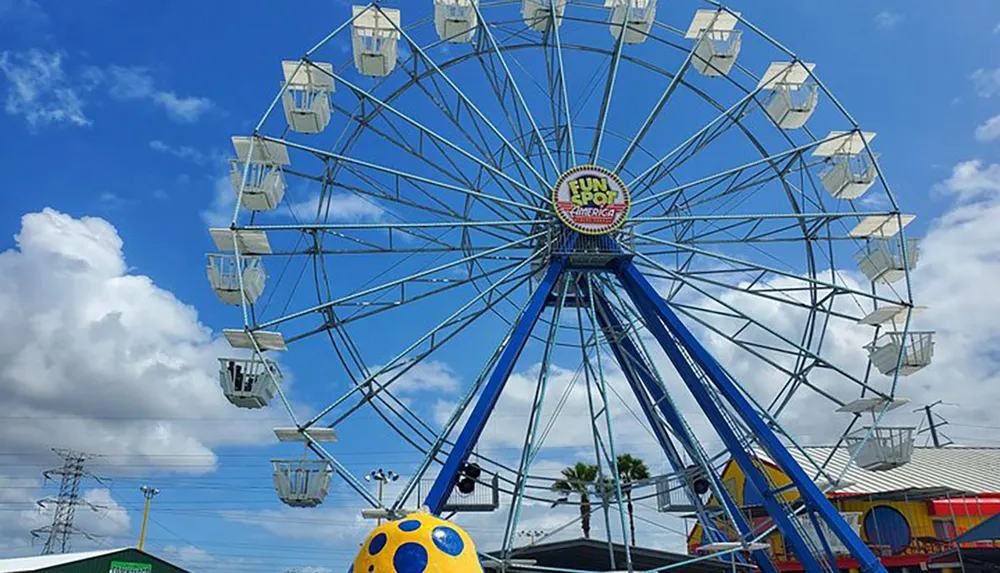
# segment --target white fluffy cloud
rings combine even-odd
[[[994,96],[1000,94],[1000,68],[991,69],[979,68],[970,76],[978,96],[984,98],[989,98]]]
[[[0,70],[7,84],[7,91],[4,103],[4,111],[10,115],[23,117],[32,130],[52,124],[87,126],[93,122],[85,113],[86,99],[100,87],[112,98],[123,101],[146,101],[164,110],[172,120],[183,123],[193,123],[215,106],[211,99],[194,96],[181,96],[172,91],[158,88],[147,68],[114,66],[103,68],[91,66],[70,70],[65,67],[65,55],[58,51],[50,52],[33,49],[21,52],[0,51]]]
[[[114,98],[124,100],[145,100],[164,109],[171,118],[182,123],[194,123],[205,113],[214,107],[214,103],[208,98],[192,96],[178,96],[175,92],[157,88],[152,77],[147,69],[135,67],[111,66],[105,70],[91,70],[91,73],[102,79],[106,84],[110,95]]]
[[[977,127],[974,133],[977,140],[984,142],[994,141],[995,140],[1000,139],[1000,115],[996,115]]]
[[[185,145],[175,146],[159,140],[151,140],[148,145],[152,150],[174,156],[179,159],[193,163],[197,165],[206,165],[210,163],[222,163],[225,159],[221,153],[217,152],[206,153],[193,147]]]
[[[47,53],[35,49],[24,52],[0,52],[0,69],[8,84],[4,107],[6,114],[23,117],[32,129],[49,124],[65,124],[85,126],[91,123],[84,113],[84,103],[78,88],[72,84],[63,68],[63,55],[57,52]]]
[[[22,421],[0,438],[5,451],[37,452],[54,445],[109,455],[151,456],[145,462],[153,466],[169,455],[199,455],[206,471],[215,464],[210,451],[214,445],[254,442],[261,434],[230,424],[205,425],[198,420],[259,420],[263,413],[238,411],[228,405],[218,388],[216,358],[230,350],[198,322],[196,311],[154,284],[149,277],[129,274],[122,250],[122,242],[113,226],[97,217],[76,219],[50,209],[24,216],[16,247],[0,254],[0,311],[9,325],[0,335],[0,385],[5,395],[5,415]]]
[[[218,387],[216,358],[232,351],[199,322],[195,310],[156,285],[149,277],[130,274],[123,253],[123,244],[114,227],[100,218],[77,218],[49,209],[23,216],[15,247],[0,253],[0,311],[6,326],[0,333],[0,390],[3,394],[5,431],[0,433],[0,452],[5,454],[1,475],[24,482],[22,502],[42,497],[37,478],[41,470],[59,464],[48,448],[55,446],[100,454],[92,469],[105,475],[141,471],[209,472],[217,464],[213,448],[226,445],[266,443],[275,412],[238,410],[227,403]],[[0,511],[0,535],[15,545],[25,540],[29,517]],[[109,523],[107,514],[97,526]]]
[[[1000,426],[1000,416],[995,407],[1000,401],[1000,356],[997,351],[1000,327],[993,318],[1000,315],[1000,303],[989,288],[1000,279],[1000,177],[1000,164],[984,164],[979,161],[968,161],[955,166],[951,177],[943,184],[943,190],[957,196],[957,204],[934,222],[924,241],[921,264],[913,275],[920,303],[930,306],[919,323],[937,331],[935,364],[914,377],[912,390],[926,400],[944,398],[960,404],[961,410],[955,412],[952,421]],[[989,440],[990,436],[974,436],[965,431],[965,438]]]
[[[416,365],[392,383],[391,389],[394,394],[401,395],[412,394],[424,392],[437,393],[452,393],[459,389],[460,382],[455,373],[446,363],[433,360],[427,360]],[[375,366],[371,371],[377,371],[381,367]]]
[[[959,163],[955,166],[950,177],[936,187],[936,190],[946,195],[955,196],[958,200],[958,204],[955,210],[960,210],[967,204],[977,199],[994,199],[1000,192],[1000,164],[992,164],[986,165],[980,160],[970,160]],[[947,214],[938,221],[947,220]]]
[[[876,25],[879,29],[888,30],[896,28],[904,18],[901,14],[886,10],[877,13],[874,19]]]
[[[375,221],[381,219],[386,212],[372,200],[361,196],[346,192],[333,195],[329,200],[329,216],[331,221]],[[315,221],[319,212],[320,196],[316,194],[307,199],[290,205],[290,209],[296,218],[305,221]],[[327,213],[326,204],[324,201],[323,213]]]

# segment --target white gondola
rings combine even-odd
[[[301,429],[297,427],[280,427],[273,430],[277,439],[283,443],[301,443],[305,444],[313,442],[328,443],[335,443],[340,439],[333,428],[316,427],[314,426],[307,429]]]
[[[613,37],[617,39],[622,32],[621,27],[623,23],[626,27],[624,31],[623,42],[630,44],[642,43],[646,38],[655,19],[656,11],[656,0],[605,0],[605,7],[611,9],[609,29]]]
[[[226,228],[209,228],[210,235],[217,249],[223,252],[234,252],[238,249],[240,255],[263,255],[272,253],[268,238],[264,231],[254,230],[239,230],[233,231]]]
[[[688,513],[698,510],[692,499],[690,489],[690,481],[686,476],[679,474],[673,474],[656,478],[656,490],[657,508],[659,512],[668,513]]]
[[[845,443],[858,466],[868,471],[885,471],[897,468],[909,463],[912,456],[914,446],[913,427],[876,427],[869,438],[868,434],[872,427],[865,427],[845,436]]]
[[[815,110],[818,103],[818,84],[811,80],[811,73],[815,67],[814,63],[794,62],[773,62],[768,68],[758,84],[758,89],[770,92],[764,103],[764,108],[769,117],[782,129],[797,129],[803,127]]]
[[[837,412],[844,413],[860,414],[865,413],[874,414],[891,411],[904,406],[910,403],[910,399],[897,397],[891,399],[879,396],[875,396],[856,399],[837,409]]]
[[[280,500],[287,505],[298,508],[311,508],[319,506],[323,502],[329,491],[333,472],[326,461],[320,460],[272,460],[274,471],[273,475],[274,485]]]
[[[889,215],[871,215],[867,216],[863,219],[850,231],[849,235],[853,238],[887,239],[896,236],[900,230],[910,224],[917,216],[904,214],[899,215],[887,214]]]
[[[241,257],[238,265],[236,255],[207,254],[207,273],[210,284],[222,304],[241,305],[245,299],[250,304],[255,303],[265,288],[266,276],[260,257],[253,256]]]
[[[288,61],[282,61],[282,67],[284,76],[282,101],[287,123],[292,130],[300,133],[311,134],[321,132],[328,125],[331,116],[330,95],[334,90],[333,67],[328,63]]]
[[[846,556],[850,554],[848,548],[836,535],[825,520],[817,519],[815,523],[810,515],[798,515],[796,518],[800,526],[800,530],[804,535],[808,544],[812,547],[824,547],[824,541],[833,554],[839,556]],[[841,517],[853,531],[856,535],[860,535],[861,520],[862,512],[840,512]]]
[[[898,365],[899,376],[908,376],[929,365],[932,361],[934,348],[933,332],[929,331],[909,332],[904,336],[902,332],[889,332],[879,336],[876,340],[865,347],[868,351],[872,363],[883,375],[892,375],[896,373]]]
[[[719,77],[727,74],[735,63],[741,49],[742,41],[742,31],[735,29],[738,19],[739,13],[733,13],[722,10],[698,10],[685,36],[688,39],[697,40],[692,65],[703,75],[710,77]]]
[[[251,137],[233,137],[232,142],[238,158],[230,162],[230,180],[234,191],[240,199],[241,205],[246,209],[259,211],[275,209],[284,196],[286,188],[282,167],[290,164],[290,159],[285,144]]]
[[[435,25],[438,36],[443,41],[451,43],[466,43],[473,40],[478,22],[478,16],[476,8],[479,0],[434,0],[435,12]]]
[[[877,169],[867,149],[876,134],[872,132],[842,132],[834,131],[829,133],[825,139],[813,152],[813,156],[829,158],[828,164],[820,173],[821,184],[836,199],[856,199],[862,196],[873,184],[877,176]]]
[[[232,358],[220,358],[219,380],[225,396],[229,402],[240,408],[254,409],[266,407],[277,393],[277,388],[282,376],[275,362],[271,360]]]
[[[370,6],[353,6],[352,44],[355,66],[360,74],[371,77],[383,77],[389,75],[395,67],[397,60],[398,41],[400,37],[401,18],[399,9]]]
[[[554,19],[557,27],[560,26],[566,5],[566,0],[522,0],[522,17],[526,25],[537,32],[546,33],[549,29],[550,22]],[[555,12],[553,19],[553,7]]]
[[[268,350],[281,351],[287,351],[287,345],[281,333],[272,331],[254,331],[250,332],[242,329],[223,329],[223,334],[230,346],[235,349],[243,349],[264,351]]]
[[[857,322],[858,324],[872,326],[877,326],[887,324],[902,325],[906,319],[907,315],[911,314],[915,315],[927,309],[921,306],[909,307],[901,305],[894,305],[886,304],[876,309]]]
[[[860,269],[870,281],[891,284],[900,280],[906,276],[907,271],[911,271],[915,268],[918,261],[920,252],[919,241],[915,239],[906,239],[905,244],[905,262],[901,242],[897,240],[872,240],[860,251],[854,255]]]

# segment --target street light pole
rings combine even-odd
[[[159,493],[159,489],[146,486],[142,486],[139,490],[143,493],[145,500],[143,517],[138,545],[138,550],[142,551],[143,550],[147,524],[150,510],[151,501],[153,497]]]
[[[374,470],[364,477],[366,481],[370,481],[374,480],[378,483],[377,496],[380,508],[382,507],[383,497],[383,492],[384,484],[390,482],[394,482],[398,480],[400,476],[391,470],[386,471],[381,468],[376,469],[378,470]],[[377,526],[381,525],[382,519],[380,516],[377,521]]]

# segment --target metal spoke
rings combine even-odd
[[[672,279],[681,281],[712,302],[742,316],[744,320],[756,326],[763,332],[768,333],[782,343],[798,349],[800,353],[816,361],[817,365],[833,370],[851,382],[880,396],[888,398],[885,393],[876,390],[858,378],[816,354],[813,350],[804,347],[772,329],[758,320],[747,315],[730,303],[695,284],[694,281],[661,265],[653,260],[641,256],[645,261],[656,267]],[[730,341],[745,349],[741,342],[724,334]]]
[[[599,347],[596,350],[597,377],[599,382],[598,391],[602,401],[602,410],[604,414],[612,477],[615,487],[626,560],[626,567],[628,571],[632,570],[631,542],[626,514],[626,509],[623,504],[624,497],[621,485],[621,474],[619,470],[608,397],[608,387],[603,370],[601,353]],[[594,284],[589,273],[586,277],[589,303],[588,314],[590,321],[593,339],[596,347],[599,339],[594,300]],[[605,485],[601,484],[602,491],[606,496]],[[609,541],[611,538],[610,526],[608,531]]]
[[[357,303],[359,310],[349,316],[336,319],[337,326],[343,326],[373,316],[397,309],[409,304],[479,281],[509,270],[520,263],[516,263],[487,271],[461,280],[444,280],[446,285],[432,290],[408,297],[404,296],[400,299],[382,303],[374,302],[363,302]],[[329,325],[325,324],[313,330],[299,335],[286,338],[286,342],[290,343],[300,339],[306,338],[329,328]],[[350,303],[342,306],[352,306]]]
[[[829,290],[836,294],[844,294],[891,305],[909,305],[906,301],[897,300],[886,298],[878,294],[856,290],[843,285],[821,280],[812,276],[806,276],[785,271],[764,265],[706,250],[685,244],[662,240],[650,237],[643,237],[648,240],[680,250],[709,257],[729,263],[739,265],[747,269],[752,269],[772,274]],[[642,259],[666,271],[666,269],[647,256],[639,254]],[[755,289],[740,289],[730,286],[730,288],[751,294],[755,293]],[[669,270],[670,273],[677,274],[674,270]],[[852,317],[857,321],[862,317]]]
[[[417,129],[423,134],[437,141],[495,175],[505,180],[516,188],[527,194],[544,199],[545,198],[526,185],[485,162],[468,151],[433,131],[408,115],[400,111],[390,104],[349,81],[336,73],[332,73],[322,70],[326,74],[352,91],[356,95],[370,101],[379,108],[388,111],[406,123]]]
[[[721,171],[696,181],[676,186],[666,190],[658,192],[643,198],[638,198],[633,201],[633,205],[637,205],[651,201],[656,201],[684,191],[684,190],[716,180],[726,178],[740,173],[750,168],[773,163],[793,155],[801,154],[823,143],[837,139],[835,137],[815,141],[755,160],[746,163],[739,166]],[[640,176],[635,179],[640,180]]]
[[[660,113],[672,96],[690,65],[697,47],[697,42],[688,52],[686,57],[679,69],[672,76],[670,82],[639,129],[629,143],[625,151],[612,170],[617,173],[624,167]]]
[[[601,413],[595,413],[592,391],[592,384],[593,370],[590,364],[589,355],[587,351],[588,339],[593,342],[594,353],[600,355],[598,341],[595,337],[586,334],[583,316],[579,303],[577,303],[577,319],[584,377],[584,385],[587,393],[588,411],[588,423],[591,427],[595,459],[598,468],[597,481],[594,485],[596,491],[600,496],[605,522],[605,526],[608,536],[608,547],[611,569],[616,569],[615,558],[615,552],[611,532],[610,517],[607,505],[607,495],[603,491],[605,486],[602,459],[604,451],[599,430],[597,426],[597,419]],[[574,285],[576,300],[580,301],[585,299],[577,278]],[[591,296],[588,292],[587,297]]]
[[[503,143],[506,148],[526,167],[534,174],[540,184],[548,184],[545,179],[526,158],[519,153],[515,147],[491,121],[477,108],[465,94],[451,79],[425,52],[418,43],[414,41],[406,31],[389,20],[392,25],[416,52],[423,58],[424,62],[435,70],[440,78],[444,80],[455,92],[471,111],[475,113]],[[545,196],[526,188],[530,193],[543,201],[547,201]]]
[[[558,331],[560,314],[565,303],[568,290],[569,281],[564,281],[554,309],[543,351],[543,355],[536,387],[517,471],[514,492],[506,523],[502,545],[503,557],[505,561],[509,559],[513,548],[513,540],[517,529],[524,492],[534,451],[537,445],[538,427],[548,384],[550,366],[555,337]]]
[[[472,188],[473,183],[464,175],[452,156],[443,149],[439,141],[431,139],[429,143],[439,151],[448,164],[442,165],[430,160],[429,155],[423,152],[423,137],[418,141],[419,147],[415,147],[406,140],[394,123],[386,119],[383,108],[376,108],[364,118],[337,105],[333,105],[333,109],[341,113],[351,121],[359,124],[351,139],[356,139],[364,131],[370,131],[409,155],[419,160],[448,179]],[[372,193],[366,190],[353,189],[339,182],[340,186],[357,193],[371,194],[381,199],[395,202],[430,212],[442,213],[428,205],[404,200],[392,193]],[[425,190],[419,185],[413,183],[414,187],[430,201],[439,205],[455,217],[460,217],[450,207]],[[371,120],[378,116],[383,117],[390,128],[397,136],[381,131]],[[302,177],[323,180],[286,169],[285,173],[292,173]],[[486,204],[487,208],[499,215],[498,206]],[[340,165],[356,175],[360,177],[357,171],[348,166]],[[500,206],[512,213],[518,213],[508,206]],[[363,104],[366,100],[359,97],[359,101]],[[508,198],[513,199],[511,195],[505,191]]]
[[[332,301],[326,302],[304,310],[296,312],[260,325],[256,329],[261,330],[273,327],[279,324],[329,309],[350,301],[403,284],[407,282],[434,274],[504,250],[517,245],[526,244],[545,235],[544,231],[526,237],[513,242],[486,250],[443,265],[402,278],[387,282],[380,285],[359,291]]]
[[[480,29],[489,40],[493,50],[500,62],[507,79],[510,83],[513,90],[521,107],[524,111],[531,125],[533,132],[538,139],[539,145],[547,156],[555,172],[558,173],[560,170],[540,130],[508,65],[501,49],[492,32],[477,3],[473,3],[472,5],[477,14],[478,18],[481,23]]]
[[[519,271],[532,262],[533,258],[528,258],[514,267],[502,278],[466,303],[458,310],[391,360],[377,372],[369,376],[367,380],[357,385],[332,404],[324,409],[306,424],[308,426],[316,423],[353,395],[366,387],[370,387],[374,383],[377,376],[390,370],[407,356],[411,352],[427,341],[432,339],[439,330],[452,325],[457,317],[486,297],[492,292],[510,280]],[[389,382],[379,385],[377,390],[371,391],[366,396],[366,400],[376,395],[389,385]],[[486,310],[493,305],[488,303]]]
[[[742,98],[736,103],[718,115],[711,121],[679,145],[658,160],[651,166],[634,178],[627,186],[631,189],[637,189],[636,196],[640,190],[636,184],[644,179],[659,168],[678,153],[682,151],[705,135],[712,129],[719,126],[723,120],[729,119],[735,122],[733,115],[741,108],[749,104],[760,90],[759,87]]]
[[[549,213],[546,209],[491,195],[453,185],[366,161],[311,147],[278,138],[266,136],[260,136],[263,140],[275,142],[322,157],[384,173],[410,181],[414,181],[461,193],[472,197],[539,213]]]
[[[478,139],[461,123],[462,102],[460,99],[453,110],[437,81],[435,74],[429,73],[419,76],[415,65],[413,70],[405,70],[414,83],[427,97],[434,105],[466,139],[486,162],[498,171],[503,172],[502,161],[508,150],[504,146],[496,154],[488,150],[490,146],[478,124],[473,123],[472,127]],[[500,189],[510,198],[514,198],[500,179],[495,173],[489,171],[489,176]],[[513,167],[517,172],[522,182],[530,186],[531,178],[525,176],[521,163],[515,163]],[[420,81],[422,77],[429,80],[434,93]],[[450,163],[454,163],[439,145],[434,144]],[[523,196],[527,201],[530,197]]]
[[[576,152],[568,93],[566,82],[563,49],[559,29],[559,23],[556,19],[556,13],[555,0],[548,0],[550,8],[550,17],[549,30],[552,34],[555,40],[555,45],[559,69],[559,83],[561,87],[562,103],[564,110],[566,125],[566,130],[570,151],[570,158],[568,168],[576,164]],[[555,94],[550,94],[554,102]]]
[[[617,38],[613,57],[609,67],[602,103],[600,110],[591,153],[589,163],[596,164],[600,155],[600,150],[605,130],[606,123],[615,86],[624,43],[624,38],[628,25],[627,17],[623,19]],[[617,173],[621,163],[613,171]]]

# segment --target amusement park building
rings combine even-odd
[[[943,570],[979,571],[1000,570],[1000,448],[963,447],[915,448],[909,464],[885,471],[869,471],[851,466],[837,482],[849,460],[850,452],[845,448],[807,447],[804,452],[792,450],[802,467],[812,467],[806,456],[819,463],[829,459],[826,477],[817,483],[840,483],[826,495],[890,571]],[[739,505],[756,529],[767,529],[769,520],[761,505],[761,497],[737,465],[731,461],[724,468],[721,478],[722,484]],[[779,534],[775,533],[766,541],[780,571],[799,571],[804,569],[786,547]],[[791,481],[774,465],[762,457],[762,466],[777,487],[788,485]],[[841,569],[855,571],[858,566],[834,540],[831,544]],[[694,525],[688,540],[689,552],[697,554],[702,545],[700,525]],[[793,504],[798,494],[791,489],[782,495]]]
[[[0,573],[23,573],[34,572],[57,573],[187,573],[186,571],[169,563],[137,549],[122,548],[115,549],[76,553],[56,554],[10,559],[0,559]]]

